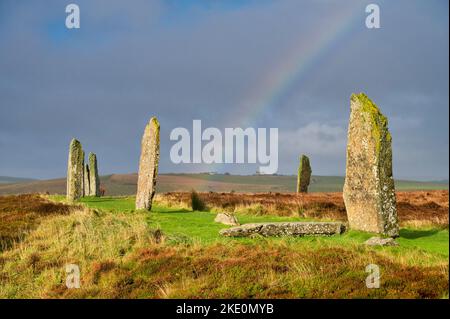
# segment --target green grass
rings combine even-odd
[[[182,242],[209,244],[220,242],[225,243],[233,242],[250,243],[273,241],[285,241],[290,244],[313,245],[336,244],[340,245],[359,244],[370,238],[373,234],[351,230],[342,235],[326,237],[273,238],[269,239],[265,238],[256,239],[242,238],[224,238],[219,235],[219,231],[227,226],[213,222],[217,213],[207,212],[191,211],[183,209],[170,208],[154,205],[152,211],[148,213],[147,221],[150,227],[161,229],[168,239],[176,243]],[[412,250],[419,250],[436,255],[437,259],[449,257],[449,234],[448,229],[419,229],[403,228],[400,232],[400,236],[397,240],[401,246],[397,247],[375,248],[382,250],[390,250],[394,253],[406,253]],[[112,212],[127,212],[132,213],[134,209],[134,197],[87,197],[79,200],[89,207]],[[265,215],[266,216],[241,215],[237,214],[237,218],[241,224],[258,222],[306,221],[311,219]]]
[[[80,202],[87,204],[89,207],[96,208],[107,211],[123,212],[127,212],[134,211],[135,207],[135,197],[85,197],[81,199],[80,198]]]
[[[70,214],[62,214],[45,217],[20,243],[0,253],[0,298],[232,298],[448,298],[448,231],[440,229],[401,229],[400,247],[368,247],[362,244],[371,234],[349,230],[344,235],[327,237],[279,238],[221,238],[217,231],[226,226],[213,222],[215,213],[184,210],[155,205],[152,212],[134,210],[134,197],[111,197],[97,198],[89,197],[79,201],[92,209],[74,206]],[[64,284],[66,279],[65,267],[67,263],[80,265],[81,274],[81,289],[67,289]],[[380,289],[369,289],[364,285],[367,275],[365,269],[368,264],[378,264],[382,273]],[[271,216],[247,215],[238,215],[242,222],[300,220],[295,218]],[[24,200],[16,200],[11,207],[22,208]],[[63,196],[53,196],[52,200],[65,201]],[[161,237],[157,227],[161,228],[165,236]]]
[[[213,221],[217,213],[193,211],[183,209],[162,207],[164,206],[153,205],[152,210],[148,215],[147,221],[152,228],[159,228],[171,238],[176,241],[192,241],[204,243],[210,243],[218,241],[230,240],[219,236],[219,231],[227,226]],[[114,212],[134,212],[134,197],[125,197],[121,198],[109,197],[103,197],[99,198],[91,197],[85,197],[79,201],[86,204],[89,207]],[[238,219],[240,223],[265,222],[299,221],[303,219],[298,218],[271,216],[261,216],[237,215]]]
[[[449,256],[449,233],[448,229],[401,229],[400,233],[400,237],[398,240],[400,245],[406,247],[420,248],[428,252],[435,253],[445,256],[447,259]]]

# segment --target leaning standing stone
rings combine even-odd
[[[86,164],[84,166],[84,196],[90,196],[90,171],[89,166],[90,165]]]
[[[346,168],[346,175],[343,194],[350,228],[387,235],[393,237],[397,237],[399,233],[394,182],[392,170],[392,140],[388,128],[387,118],[381,113],[376,105],[364,94],[360,93],[351,95],[351,109],[348,133]]]
[[[98,172],[97,158],[95,153],[89,153],[89,170],[90,193],[89,191],[90,196],[99,196],[100,194],[100,182]]]
[[[297,191],[297,193],[307,193],[310,182],[311,174],[312,172],[309,159],[306,155],[302,155],[300,159],[300,162],[298,170]]]
[[[156,117],[152,117],[146,127],[141,142],[141,151],[139,167],[136,201],[136,209],[143,209],[150,210],[152,206],[152,200],[155,193],[156,180],[157,176],[160,148],[160,126]]]
[[[72,201],[76,200],[83,196],[83,188],[84,158],[84,154],[81,143],[77,139],[72,139],[70,144],[68,160],[67,183],[67,200]]]

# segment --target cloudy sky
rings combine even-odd
[[[161,172],[219,171],[246,174],[254,173],[258,165],[216,165],[172,164],[169,155],[173,142],[169,138],[171,130],[177,127],[192,129],[192,120],[201,119],[203,127],[267,127],[279,127],[279,174],[294,174],[301,152],[310,155],[314,175],[344,175],[346,135],[349,112],[349,99],[352,92],[366,92],[388,118],[393,139],[394,177],[427,180],[448,179],[449,147],[449,83],[448,0],[377,1],[381,11],[381,29],[367,29],[365,7],[373,1],[347,0],[272,0],[179,0],[151,1],[73,0],[81,9],[81,28],[69,30],[65,26],[67,1],[16,1],[0,0],[0,175],[41,178],[63,177],[66,171],[68,145],[72,137],[78,138],[87,152],[92,151],[98,154],[100,174],[137,172],[142,131],[151,116],[157,116],[161,124]]]

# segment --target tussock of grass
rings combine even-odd
[[[162,194],[156,194],[153,201],[154,204],[160,206],[170,208],[176,208],[180,209],[189,210],[191,209],[189,202],[180,199],[175,201],[170,199]]]
[[[153,241],[145,220],[145,215],[137,213],[133,214],[122,213],[110,214],[83,209],[66,216],[57,216],[43,221],[23,242],[16,244],[12,250],[6,251],[2,254],[2,261],[0,269],[0,297],[4,298],[19,297],[31,298],[53,297],[47,293],[55,289],[65,289],[65,264],[75,264],[79,266],[82,273],[82,284],[86,289],[95,288],[96,272],[103,271],[105,263],[120,264],[129,252],[138,247],[144,247]]]
[[[49,216],[65,214],[69,214],[73,210],[73,206],[64,205],[63,203],[54,203],[37,194],[26,194],[24,195],[18,195],[0,196],[0,251],[5,250],[16,242],[23,240],[29,231],[35,228],[41,220]]]

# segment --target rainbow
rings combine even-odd
[[[297,45],[292,48],[280,63],[263,77],[249,93],[241,99],[239,115],[235,114],[239,117],[240,127],[248,127],[259,119],[260,116],[272,108],[276,107],[279,102],[291,92],[294,87],[306,79],[311,70],[338,45],[341,43],[344,37],[349,34],[356,22],[359,20],[364,24],[364,6],[360,5],[353,5],[351,9],[345,8],[333,16],[323,27],[313,31],[312,37],[309,37],[309,41],[306,46],[304,41],[299,40]],[[229,123],[236,127],[237,123]]]
[[[359,23],[364,24],[364,19],[365,7],[361,4],[357,5],[353,4],[351,8],[345,7],[339,12],[335,12],[334,16],[328,20],[328,24],[314,31],[306,46],[304,41],[300,39],[296,45],[288,52],[282,62],[277,65],[268,72],[246,95],[242,97],[239,106],[239,113],[233,113],[233,118],[223,119],[227,127],[242,127],[240,128],[252,127],[259,120],[261,116],[275,107],[297,86],[304,81],[313,69],[318,66],[323,59],[335,49],[351,32],[353,27]],[[223,164],[209,164],[210,168],[214,171],[216,167],[220,167]],[[207,184],[210,179],[207,176],[202,184]],[[363,24],[360,28],[364,28]]]

